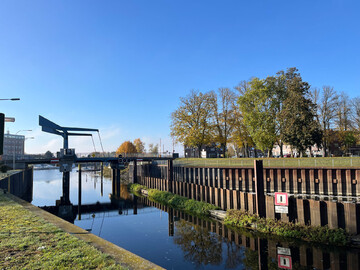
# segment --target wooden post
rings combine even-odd
[[[256,212],[259,216],[260,217],[266,217],[266,206],[265,202],[264,185],[263,168],[263,164],[262,160],[255,160],[254,163],[255,179],[256,205]]]
[[[81,181],[82,183],[81,176],[82,172],[81,171],[81,164],[78,164],[78,220],[81,220],[81,199],[82,201],[81,194],[82,185]]]
[[[173,160],[168,160],[167,163],[167,178],[169,182],[168,189],[169,192],[173,192],[172,188],[173,176]]]

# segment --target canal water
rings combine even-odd
[[[80,216],[74,216],[74,224],[86,230],[157,264],[167,269],[342,269],[359,269],[360,255],[359,250],[347,248],[340,249],[326,246],[312,246],[308,244],[271,239],[261,239],[254,237],[248,233],[236,231],[228,228],[219,222],[198,218],[166,207],[152,202],[145,198],[138,198],[127,192],[126,186],[122,186],[119,194],[113,194],[111,180],[106,178],[102,179],[93,172],[82,173],[82,211]],[[32,204],[42,207],[48,207],[55,206],[56,200],[60,199],[62,192],[62,174],[57,170],[34,170],[33,199]],[[74,205],[78,205],[78,175],[75,171],[71,173],[70,194],[70,200]]]

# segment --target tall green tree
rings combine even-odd
[[[249,157],[249,148],[254,146],[254,143],[251,137],[246,125],[245,125],[244,121],[240,108],[236,108],[234,111],[235,120],[234,127],[231,138],[231,142],[233,143],[238,157],[240,156],[240,152],[242,152],[242,157]]]
[[[245,125],[252,139],[256,145],[256,147],[263,151],[268,150],[268,156],[270,156],[273,146],[277,139],[276,128],[276,114],[273,107],[273,99],[271,91],[266,85],[265,81],[258,78],[253,78],[249,83],[249,88],[243,95],[239,97],[238,101]]]
[[[280,148],[280,156],[283,157],[283,148],[284,140],[282,132],[282,122],[280,119],[280,114],[283,108],[284,101],[287,97],[286,78],[284,71],[280,71],[274,76],[268,76],[265,80],[265,85],[268,91],[270,102],[270,110],[274,118],[275,126],[276,142]]]
[[[316,116],[316,106],[308,96],[310,87],[308,83],[303,81],[296,68],[289,68],[285,74],[286,78],[287,97],[284,101],[283,107],[280,115],[280,119],[282,128],[282,132],[284,140],[299,151],[301,156],[305,150],[315,144],[321,145],[322,135],[319,123]]]
[[[215,97],[213,92],[207,93],[204,94],[193,90],[188,96],[180,98],[180,106],[171,115],[171,135],[179,142],[189,147],[196,147],[201,153],[201,146],[209,143],[213,140],[212,125],[211,120],[215,111],[213,107]]]

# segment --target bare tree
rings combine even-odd
[[[238,91],[240,95],[244,95],[250,88],[250,86],[249,81],[244,80],[242,81],[235,87],[234,88]]]
[[[234,112],[236,108],[236,103],[237,99],[236,95],[233,91],[228,88],[219,88],[217,96],[214,93],[214,97],[212,100],[212,104],[214,112],[213,118],[215,141],[219,143],[222,149],[223,157],[225,157],[226,147],[230,137],[235,125],[235,116]]]
[[[317,107],[318,119],[320,123],[323,133],[323,140],[324,156],[329,156],[329,149],[328,149],[330,141],[330,131],[333,127],[338,111],[338,107],[339,97],[333,87],[327,86],[322,87],[321,99],[315,96],[321,96],[318,94],[313,92],[313,100],[318,99]]]
[[[336,124],[336,128],[340,131],[347,131],[351,129],[352,128],[351,113],[351,106],[349,98],[343,91],[339,97],[337,109],[336,114],[336,118],[335,122]]]
[[[357,129],[358,132],[360,132],[360,97],[355,97],[357,98],[352,99],[352,121],[354,125],[354,128]]]

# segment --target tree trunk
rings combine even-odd
[[[226,144],[222,143],[221,146],[223,150],[222,153],[223,151],[223,158],[227,157],[225,156],[226,154]]]
[[[280,142],[279,146],[280,148],[280,156],[283,158],[284,157],[283,152],[283,142]]]
[[[198,146],[198,158],[201,158],[201,146]]]

